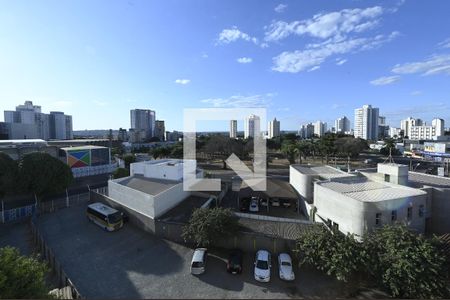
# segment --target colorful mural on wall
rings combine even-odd
[[[76,168],[90,166],[91,164],[91,157],[90,150],[74,150],[72,151],[67,151],[67,162],[70,168]]]

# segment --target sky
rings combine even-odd
[[[315,1],[208,0],[114,1],[99,0],[45,1],[0,0],[0,111],[13,109],[27,99],[42,107],[43,112],[62,111],[73,116],[74,130],[130,128],[130,108],[155,109],[157,119],[166,121],[166,130],[183,130],[183,108],[266,107],[268,119],[276,118],[281,121],[281,130],[297,130],[301,124],[320,120],[330,123],[345,115],[353,122],[355,108],[368,104],[380,108],[380,112],[391,126],[399,127],[401,119],[411,116],[430,122],[435,116],[445,119],[447,128],[450,123],[450,1],[362,1],[358,0],[338,1],[319,0]],[[228,122],[201,122],[199,130],[228,130]],[[238,129],[243,130],[241,121]]]

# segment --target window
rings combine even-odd
[[[382,214],[380,213],[376,213],[375,220],[375,225],[377,226],[381,226],[381,218]]]
[[[419,217],[423,217],[424,215],[424,205],[420,205],[419,208],[419,209],[418,213]]]
[[[408,207],[407,210],[407,220],[411,220],[412,218],[412,211],[413,207]]]
[[[389,174],[385,174],[384,177],[385,182],[390,182],[390,175]]]
[[[394,222],[397,220],[397,211],[395,210],[394,209],[391,213],[391,221]]]

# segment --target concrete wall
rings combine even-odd
[[[183,183],[180,183],[159,194],[154,196],[153,202],[154,208],[154,217],[156,218],[160,216],[169,210],[174,207],[185,199],[190,196],[190,191],[183,191]]]
[[[328,218],[333,222],[338,224],[340,232],[353,234],[360,236],[376,227],[376,213],[381,213],[381,222],[380,226],[386,224],[391,224],[391,214],[393,210],[397,210],[397,222],[404,222],[409,226],[420,232],[425,232],[425,216],[421,217],[418,214],[420,204],[426,207],[427,195],[418,195],[405,198],[393,199],[385,201],[369,202],[360,201],[323,187],[315,183],[315,195],[314,204],[317,208],[317,216],[320,216],[325,222]],[[407,208],[412,205],[412,218],[409,222],[407,219]]]
[[[154,198],[152,196],[145,193],[141,192],[120,184],[119,182],[124,179],[121,179],[113,181],[112,180],[108,181],[108,193],[109,197],[113,199],[117,202],[123,205],[131,208],[153,219],[155,216]]]
[[[383,174],[382,175],[384,181],[385,177],[385,174],[388,174],[390,178],[389,177],[389,182],[394,184],[407,185],[408,183],[408,172],[409,166],[405,165],[398,165],[379,163],[377,166],[377,173]]]
[[[314,202],[313,201],[313,194],[314,190],[313,183],[313,176],[311,175],[306,175],[301,173],[292,166],[290,166],[289,171],[289,182],[300,195],[310,203]]]
[[[428,224],[427,232],[439,234],[444,234],[450,232],[450,188],[435,188],[435,186],[432,190],[432,198],[430,208],[427,207],[427,210],[430,215],[430,220]]]

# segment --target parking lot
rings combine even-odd
[[[205,274],[198,276],[190,275],[189,268],[193,250],[183,246],[157,238],[128,224],[118,232],[106,232],[86,219],[84,205],[65,209],[40,217],[39,225],[47,241],[66,272],[83,296],[89,298],[258,298],[340,297],[341,285],[333,279],[314,270],[295,269],[296,277],[294,282],[284,282],[278,279],[278,270],[275,253],[272,258],[271,283],[258,283],[253,278],[253,252],[244,255],[244,272],[240,275],[231,275],[226,272],[226,251],[210,253]]]

